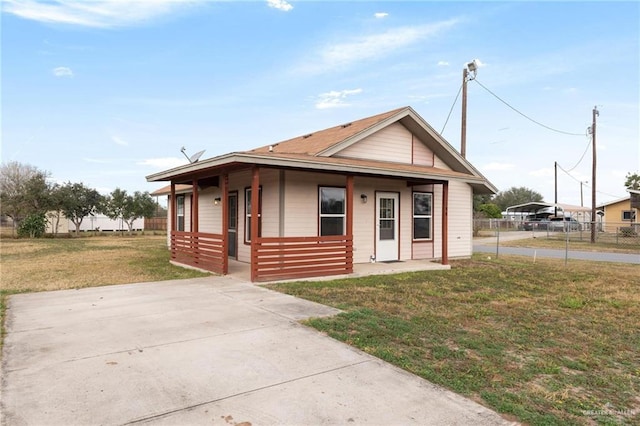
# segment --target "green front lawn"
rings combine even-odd
[[[534,264],[531,260],[505,256],[498,260],[485,260],[475,256],[473,260],[453,262],[451,271],[435,271],[316,282],[275,283],[270,288],[340,308],[346,312],[334,317],[308,320],[307,324],[335,338],[479,402],[521,422],[534,425],[603,424],[640,424],[640,266],[581,262],[572,262],[567,268],[562,261],[539,260]]]

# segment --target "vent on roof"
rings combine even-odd
[[[313,136],[312,132],[311,134],[304,135],[303,138],[304,139],[306,139],[312,136]]]
[[[348,123],[341,125],[342,128],[346,128],[352,125],[352,123]]]

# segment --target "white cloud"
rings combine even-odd
[[[374,17],[380,19],[384,18],[388,16],[389,16],[389,14],[385,12],[378,12],[374,14]]]
[[[492,162],[487,164],[482,167],[482,170],[493,171],[504,171],[511,170],[515,168],[515,164],[507,163]]]
[[[66,67],[57,67],[52,70],[53,75],[57,77],[72,77],[74,76],[73,72],[70,68]]]
[[[124,146],[128,146],[129,145],[128,142],[117,136],[112,136],[112,141],[118,145]]]
[[[316,101],[315,107],[318,109],[324,109],[349,106],[350,104],[345,101],[348,96],[361,93],[362,89],[358,88],[358,89],[345,90],[339,91],[332,91],[320,94]]]
[[[159,169],[168,169],[184,165],[186,164],[186,159],[183,159],[175,157],[166,157],[162,158],[154,158],[146,159],[142,161],[137,163],[138,165],[147,166]]]
[[[459,20],[453,19],[431,24],[419,26],[394,28],[378,34],[354,37],[349,40],[326,46],[312,56],[319,59],[315,61],[307,59],[304,64],[297,70],[308,73],[318,73],[347,68],[355,63],[367,60],[375,60],[392,54],[402,49],[423,41],[428,38],[448,29],[457,24]]]
[[[273,8],[287,12],[293,9],[293,7],[291,4],[284,0],[267,0],[267,3],[269,7]]]
[[[46,2],[41,2],[33,0],[4,0],[3,5],[3,11],[27,19],[47,23],[73,25],[103,28],[130,26],[147,22],[152,19],[175,12],[177,9],[198,3],[196,0],[156,0],[134,1],[108,0],[81,1],[77,0],[54,0]]]
[[[449,66],[450,64],[449,62],[445,61],[440,61],[436,64],[439,66]]]

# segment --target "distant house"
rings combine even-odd
[[[483,176],[409,106],[248,151],[225,154],[147,176],[149,182],[171,182],[163,191],[169,195],[169,243],[173,262],[224,274],[228,272],[229,259],[250,264],[252,281],[352,273],[354,263],[399,261],[421,259],[448,264],[450,258],[464,258],[472,255],[472,199],[474,194],[493,194],[497,189]]]
[[[632,197],[635,193],[640,195],[640,191],[630,190],[632,196],[623,198],[599,205],[598,209],[603,211],[604,213],[602,220],[605,232],[618,232],[619,227],[628,227],[633,224],[637,224],[640,218],[638,215],[638,208],[632,208],[631,203]]]
[[[126,223],[119,219],[113,220],[104,215],[85,216],[80,227],[80,232],[99,231],[109,232],[122,231],[128,231],[128,227]],[[72,221],[63,216],[62,216],[58,222],[57,231],[58,234],[62,234],[70,232],[75,232],[75,226]],[[144,230],[144,219],[140,218],[133,221],[133,231],[139,231]],[[48,218],[46,230],[45,232],[50,234],[53,233],[53,225],[52,220]]]

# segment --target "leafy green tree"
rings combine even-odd
[[[502,218],[502,210],[496,204],[492,203],[486,203],[481,205],[480,206],[478,210],[478,211],[484,214],[485,217],[490,218]]]
[[[625,188],[635,190],[640,190],[640,174],[638,173],[628,173],[625,178]]]
[[[65,200],[64,198],[65,194],[61,186],[57,184],[51,186],[50,190],[49,199],[49,208],[46,214],[46,219],[50,226],[52,231],[52,235],[55,237],[58,232],[59,223],[63,216],[63,209],[65,204]]]
[[[61,197],[61,210],[65,217],[72,221],[75,226],[76,235],[78,235],[82,221],[86,217],[100,210],[103,197],[94,189],[87,187],[82,183],[74,183],[68,182],[60,188],[61,194],[58,195]]]
[[[47,181],[50,173],[40,170],[34,166],[17,162],[10,162],[0,165],[0,214],[10,217],[14,223],[14,227],[18,227],[23,219],[32,214],[42,213],[47,210],[49,201],[49,194],[51,186]]]
[[[45,213],[40,212],[38,213],[33,213],[28,216],[23,220],[18,229],[18,237],[39,238],[43,236],[46,230],[46,223]]]
[[[492,198],[492,194],[484,194],[480,195],[474,194],[473,199],[473,208],[474,212],[476,212],[480,211],[480,207],[484,204],[491,203]]]
[[[135,220],[144,217],[152,217],[156,209],[156,203],[148,192],[143,192],[137,191],[132,195],[127,194],[127,191],[117,188],[106,198],[102,209],[103,213],[113,220],[120,219],[127,224],[130,234],[133,229],[133,224]]]
[[[531,189],[524,187],[512,187],[508,189],[500,192],[492,199],[492,203],[496,204],[499,207],[500,211],[504,211],[510,206],[533,202],[543,201],[543,196],[539,193]]]

